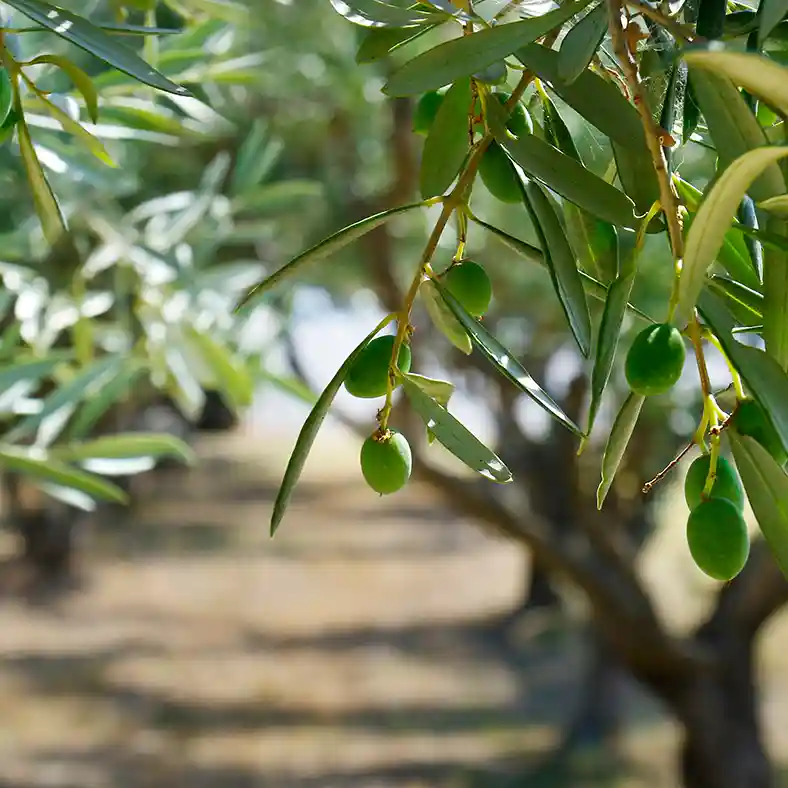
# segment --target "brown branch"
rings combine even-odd
[[[623,71],[633,102],[640,116],[646,140],[659,186],[661,208],[666,220],[674,262],[683,259],[683,239],[678,210],[678,202],[670,179],[663,147],[664,132],[655,121],[641,82],[637,63],[628,43],[622,22],[624,0],[608,0],[609,24],[614,51]]]
[[[631,8],[641,15],[650,19],[660,25],[673,34],[675,38],[688,42],[699,41],[705,40],[701,37],[696,35],[691,27],[680,23],[644,2],[640,0],[625,0],[625,5]]]

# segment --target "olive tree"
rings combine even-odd
[[[780,65],[785,8],[767,2],[756,12],[713,4],[655,7],[640,2],[569,2],[526,18],[520,4],[486,3],[332,3],[345,20],[365,29],[358,51],[359,69],[385,64],[387,106],[395,120],[406,99],[416,100],[414,130],[426,136],[416,184],[403,180],[387,196],[400,198],[310,247],[251,289],[241,308],[248,308],[284,281],[361,238],[376,238],[367,248],[376,290],[388,314],[359,344],[318,399],[298,439],[273,510],[272,532],[278,528],[315,436],[341,386],[359,397],[381,397],[376,423],[366,428],[361,458],[363,476],[378,493],[394,493],[414,473],[445,491],[452,502],[528,547],[541,567],[567,577],[586,594],[603,645],[669,708],[685,729],[680,772],[686,786],[772,785],[772,775],[759,730],[753,661],[754,640],[763,623],[786,600],[786,449],[788,445],[786,255],[785,127],[787,70]],[[688,476],[687,549],[703,572],[724,582],[710,618],[685,638],[669,632],[634,567],[645,500],[690,449],[700,453]],[[483,315],[489,299],[481,236],[486,234],[526,261],[544,267],[578,357],[587,358],[587,372],[560,402],[541,385],[542,364],[507,346],[517,342]],[[506,445],[515,430],[509,423],[497,450],[489,449],[449,412],[453,382],[430,378],[418,370],[424,313],[469,367],[499,374],[505,387],[529,397],[552,417],[559,432],[538,457],[518,468]],[[673,436],[674,459],[646,473],[656,453],[647,444],[671,439],[650,414],[650,400],[670,393],[683,371],[688,347],[696,368],[698,419],[683,447]],[[380,264],[388,222],[426,210],[436,222],[403,287]],[[512,481],[514,471],[533,476],[533,504],[526,517],[503,495],[483,492]],[[484,479],[481,487],[447,475],[429,459],[436,441]],[[503,228],[483,218],[488,195],[520,209],[522,228]],[[599,482],[592,496],[568,482],[601,443]],[[501,294],[525,313],[541,310],[540,291],[510,287]],[[396,403],[399,390],[427,431],[402,437],[407,411]],[[440,264],[439,244],[453,221],[457,239],[450,264]],[[751,544],[742,513],[746,494],[763,536]],[[625,495],[617,470],[638,474],[644,497]],[[602,435],[592,427],[611,398],[619,412]],[[709,370],[711,358],[724,360],[729,381],[715,390]],[[557,511],[554,496],[537,496],[551,485],[576,492]],[[655,279],[669,286],[646,298],[637,284]],[[622,392],[616,383],[619,368],[628,387]]]

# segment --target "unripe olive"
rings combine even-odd
[[[671,389],[681,376],[686,356],[686,352],[683,340],[679,331],[668,324],[656,324],[648,327],[638,334],[631,346],[626,357],[625,370],[627,381],[634,392],[643,396],[649,396],[663,393]]]
[[[690,514],[687,525],[687,540],[692,557],[698,567],[707,575],[717,580],[728,581],[734,578],[745,566],[749,554],[750,544],[746,523],[741,513],[734,504],[724,498],[712,498],[700,503]]]
[[[428,134],[443,101],[445,97],[445,94],[435,90],[426,93],[419,99],[414,110],[412,127],[414,132],[424,135]]]
[[[493,196],[505,203],[518,203],[522,201],[522,194],[518,177],[511,162],[505,152],[496,142],[492,142],[484,153],[479,164],[478,172],[484,184]]]
[[[788,460],[788,456],[779,437],[760,404],[752,398],[747,398],[740,401],[733,415],[731,423],[740,434],[751,437],[763,446],[772,456],[779,465],[783,466]]]
[[[715,470],[716,476],[708,498],[723,498],[734,504],[739,511],[743,511],[745,503],[745,494],[736,470],[730,462],[724,457],[718,457]],[[710,455],[703,455],[695,460],[688,470],[685,480],[685,499],[691,511],[702,502],[702,494],[708,474],[711,460]]]
[[[346,390],[352,395],[359,398],[376,398],[386,394],[388,381],[389,367],[393,352],[395,337],[389,335],[373,339],[360,354],[348,372],[344,382]],[[397,367],[403,372],[409,372],[411,363],[411,352],[409,346],[403,343],[399,350]]]
[[[531,117],[524,105],[518,101],[512,109],[506,124],[508,130],[514,135],[519,137],[528,134],[533,133],[533,122]],[[511,93],[504,91],[497,91],[491,94],[491,98],[496,99],[503,107],[511,97]],[[482,122],[475,125],[475,131],[480,134],[484,133],[484,126]]]
[[[492,296],[492,286],[490,280],[482,266],[470,260],[464,260],[450,266],[441,276],[442,282],[446,288],[465,309],[468,313],[475,317],[480,317],[485,314],[489,307]]]
[[[401,433],[389,429],[387,434],[381,437],[374,435],[366,439],[361,448],[360,461],[363,476],[369,486],[376,492],[382,495],[394,493],[401,489],[407,482],[410,476],[412,467],[412,457],[409,443]]]

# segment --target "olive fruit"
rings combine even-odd
[[[752,398],[747,398],[740,401],[734,413],[731,423],[740,434],[751,437],[763,446],[772,456],[779,465],[783,466],[788,460],[788,456],[778,435],[769,421],[767,416],[760,404]]]
[[[415,133],[427,135],[443,102],[445,94],[435,90],[426,93],[420,98],[416,105],[413,116],[412,128]]]
[[[690,514],[687,525],[687,539],[691,555],[697,566],[707,575],[717,580],[728,581],[734,578],[743,568],[748,558],[750,546],[747,526],[742,514],[732,502],[722,498],[712,498],[700,503]]]
[[[392,356],[395,337],[390,335],[373,339],[360,354],[348,372],[344,382],[346,390],[352,395],[359,398],[376,398],[386,394],[387,388],[389,366]],[[398,358],[398,367],[403,372],[408,372],[411,364],[411,352],[408,345],[404,344],[400,347]]]
[[[679,331],[668,324],[657,324],[648,327],[638,334],[628,352],[625,364],[625,374],[630,387],[634,392],[643,396],[649,396],[663,393],[671,389],[681,375],[686,357],[686,352],[683,340]]]
[[[412,456],[408,441],[401,433],[390,430],[383,436],[373,435],[366,439],[361,448],[360,459],[362,473],[368,485],[376,492],[382,495],[394,493],[402,488],[407,482],[410,476],[412,467]]]
[[[723,498],[734,504],[739,511],[743,511],[745,503],[744,492],[736,470],[730,462],[723,457],[718,457],[715,470],[716,477],[708,498]],[[684,488],[686,502],[691,511],[702,502],[702,494],[708,474],[711,460],[710,455],[704,455],[699,457],[691,464],[686,475]]]
[[[517,203],[522,201],[522,195],[518,177],[511,162],[502,148],[496,142],[492,142],[484,153],[479,164],[478,172],[484,184],[491,194],[500,201],[506,203]]]
[[[492,296],[492,288],[490,280],[482,266],[470,260],[465,260],[452,265],[440,276],[445,287],[458,302],[474,317],[480,317],[485,314],[489,307]]]
[[[533,132],[533,122],[527,110],[523,104],[518,101],[512,109],[506,124],[508,130],[516,136],[522,136]],[[510,98],[511,94],[505,91],[498,91],[491,94],[503,107]],[[484,126],[481,122],[475,125],[475,131],[481,134],[484,134]]]

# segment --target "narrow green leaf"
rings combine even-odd
[[[510,55],[523,46],[543,36],[561,25],[585,7],[591,0],[569,0],[559,8],[540,16],[505,24],[501,24],[444,42],[411,60],[394,72],[383,89],[386,94],[393,97],[414,95],[442,87],[458,79],[473,74]]]
[[[788,218],[788,194],[784,194],[764,200],[758,204],[759,208],[780,217]]]
[[[338,251],[377,227],[397,216],[425,206],[426,202],[419,202],[384,211],[366,218],[340,230],[298,255],[281,268],[253,287],[243,298],[236,307],[236,312],[249,303],[252,299],[256,300],[285,278],[293,274],[306,264],[321,260]]]
[[[691,64],[690,69],[695,96],[706,120],[711,138],[718,153],[722,170],[749,150],[768,145],[764,132],[732,81],[724,76]],[[772,163],[750,186],[749,194],[757,202],[785,192],[785,182],[777,165]]]
[[[760,18],[758,31],[757,44],[761,49],[769,36],[788,14],[788,0],[761,0],[758,12]]]
[[[45,63],[55,65],[67,74],[84,99],[88,115],[94,124],[98,122],[98,96],[97,91],[90,77],[79,67],[66,57],[55,54],[45,54],[36,57],[26,63],[31,66]]]
[[[763,304],[763,295],[734,280],[718,275],[714,275],[710,278],[707,284],[708,290],[726,302],[727,309],[741,325],[748,326],[758,323],[762,320]]]
[[[644,217],[659,198],[659,187],[651,159],[645,155],[643,150],[636,151],[613,140],[611,144],[618,178],[625,193],[634,203],[638,216]],[[658,215],[649,223],[648,233],[664,227],[664,220]]]
[[[697,69],[702,69],[728,78],[736,85],[745,89],[748,93],[761,99],[784,115],[788,113],[788,68],[780,65],[768,57],[752,52],[739,52],[720,49],[686,51],[684,57],[689,65]]]
[[[302,473],[306,460],[321,426],[336,395],[343,383],[350,368],[360,354],[369,343],[393,318],[389,317],[376,326],[352,352],[323,391],[306,420],[300,432],[294,449],[289,461],[273,507],[270,526],[271,537],[275,534],[283,518],[295,487]]]
[[[84,18],[67,10],[39,0],[3,0],[8,4],[34,21],[122,72],[145,84],[166,92],[184,96],[191,95],[188,90],[175,84],[143,60],[131,49]]]
[[[733,278],[750,288],[761,289],[761,282],[751,262],[745,238],[737,224],[728,229],[725,234],[722,246],[717,256],[717,260]],[[684,231],[688,232],[703,198],[703,193],[686,181],[675,175],[673,181],[681,198],[688,210],[688,214],[684,222]]]
[[[68,432],[69,439],[73,441],[85,438],[108,411],[131,391],[132,387],[144,370],[143,363],[132,358],[96,392],[86,401],[80,407],[70,421]]]
[[[515,162],[529,175],[539,180],[561,196],[586,210],[591,214],[611,223],[632,229],[637,227],[633,202],[623,193],[594,174],[579,163],[534,135],[528,135],[517,138],[512,136],[501,127],[494,130],[498,142]]]
[[[558,72],[561,79],[566,83],[572,83],[587,68],[601,44],[608,29],[608,21],[607,4],[602,2],[570,29],[564,38],[559,49]]]
[[[446,408],[455,388],[454,384],[445,380],[435,379],[413,373],[406,373],[402,377],[419,388],[429,397],[437,402]]]
[[[421,285],[419,291],[428,314],[433,324],[455,347],[466,355],[470,355],[472,351],[472,341],[465,330],[445,304],[432,280],[426,280]]]
[[[582,431],[551,397],[547,394],[507,348],[502,345],[484,326],[481,322],[473,318],[451,294],[437,282],[433,283],[451,311],[467,332],[473,344],[498,371],[524,393],[530,397],[548,413],[576,435],[583,437]]]
[[[592,216],[572,203],[564,202],[563,209],[567,235],[573,248],[579,259],[580,268],[604,281],[610,281],[616,276],[618,260],[618,240],[615,227]],[[583,163],[570,132],[553,101],[544,93],[542,99],[544,110],[545,134],[548,142],[565,154]]]
[[[65,132],[69,133],[79,141],[98,159],[110,167],[117,167],[109,155],[101,141],[91,134],[77,121],[52,102],[41,96],[39,98],[46,110],[54,119],[58,121]]]
[[[126,493],[115,485],[93,474],[69,466],[54,459],[50,459],[45,453],[34,449],[23,449],[11,446],[0,447],[0,467],[12,472],[51,482],[66,487],[79,490],[95,499],[127,504],[128,498]]]
[[[110,355],[99,359],[86,367],[68,382],[62,385],[46,397],[41,410],[25,418],[6,435],[6,439],[12,443],[28,437],[36,431],[44,420],[58,411],[62,408],[71,407],[86,396],[95,382],[105,375],[117,374],[123,364],[122,356]]]
[[[185,443],[174,436],[165,434],[133,432],[100,437],[84,443],[74,443],[55,448],[51,452],[52,456],[60,460],[72,462],[95,458],[108,459],[120,459],[144,457],[151,457],[155,458],[170,457],[189,465],[196,461],[196,457],[192,449]]]
[[[591,348],[591,321],[581,278],[576,267],[575,256],[570,246],[554,206],[540,186],[529,179],[523,185],[526,203],[536,231],[540,238],[545,260],[556,292],[573,335],[583,355],[588,358]]]
[[[366,64],[378,61],[403,46],[415,40],[428,31],[433,29],[435,25],[427,25],[417,28],[370,28],[361,43],[357,51],[356,60],[357,64]]]
[[[597,490],[597,508],[601,509],[615,477],[626,450],[639,417],[642,406],[645,400],[643,396],[631,392],[622,405],[612,427],[605,449],[602,461],[601,480]]]
[[[9,73],[4,67],[0,66],[0,128],[5,123],[13,107],[14,101],[13,89]]]
[[[532,70],[543,80],[549,84],[550,89],[575,111],[612,140],[650,160],[642,127],[637,110],[623,95],[618,87],[612,82],[587,69],[583,71],[571,84],[562,79],[559,70],[560,53],[540,44],[530,44],[517,50],[516,57],[523,65]]]
[[[395,6],[380,0],[330,0],[333,9],[350,22],[360,26],[373,28],[382,27],[407,28],[423,24],[430,21],[446,19],[446,15],[435,12],[427,12]]]
[[[424,145],[420,173],[420,187],[422,196],[426,199],[443,194],[454,180],[467,155],[469,145],[468,134],[468,118],[472,103],[471,80],[466,78],[455,83],[446,94],[435,117]]]
[[[229,349],[206,334],[189,327],[188,334],[198,349],[199,353],[213,374],[214,382],[220,392],[225,395],[233,410],[238,411],[249,406],[252,401],[254,390],[254,384],[251,376],[243,361],[233,356]]]
[[[788,375],[772,357],[762,350],[738,342],[732,334],[733,322],[729,315],[715,295],[704,294],[698,306],[704,320],[710,327],[719,341],[726,355],[743,380],[752,395],[762,406],[787,451],[788,451]]]
[[[751,437],[740,435],[731,429],[728,433],[734,459],[749,501],[760,529],[769,546],[771,551],[783,574],[788,578],[788,478],[783,469],[779,467],[767,450]]]
[[[784,369],[788,369],[788,254],[785,250],[766,245],[763,250],[763,289],[764,299],[763,312],[764,338],[766,350]],[[787,236],[788,222],[776,217],[770,217],[767,226],[768,230],[783,237]]]
[[[609,379],[613,366],[629,297],[633,286],[636,273],[634,266],[630,266],[631,270],[622,273],[614,280],[609,289],[599,327],[594,364],[591,377],[591,397],[586,434],[591,434],[605,388]]]
[[[37,358],[24,360],[16,359],[10,364],[0,366],[0,392],[6,391],[21,381],[36,382],[48,375],[60,364],[68,360],[73,354],[61,351],[53,353],[50,357],[42,359]]]
[[[444,447],[468,467],[486,478],[498,483],[504,484],[512,481],[512,474],[500,458],[480,441],[444,407],[424,393],[421,388],[405,378],[403,385],[406,395],[414,409],[422,418],[426,426]]]
[[[471,219],[496,237],[503,244],[522,257],[543,267],[547,267],[542,253],[540,249],[493,226],[475,216]],[[606,301],[608,288],[592,276],[580,270],[580,277],[586,293],[591,297],[602,302]],[[657,322],[632,304],[628,304],[628,309],[639,318],[649,323]]]
[[[25,119],[21,114],[17,123],[17,136],[20,153],[32,194],[35,207],[45,237],[50,244],[54,244],[66,230],[65,222],[56,199],[36,154]]]
[[[704,285],[708,269],[716,259],[741,201],[756,178],[781,158],[788,155],[788,146],[758,148],[741,156],[728,166],[711,188],[692,222],[686,241],[684,260],[679,282],[679,296],[676,318],[677,324],[682,324],[689,320],[693,309]]]

